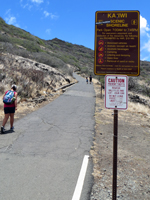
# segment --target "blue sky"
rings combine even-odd
[[[118,0],[98,0],[65,0],[61,1],[57,0],[6,0],[1,2],[0,11],[0,16],[7,22],[5,23],[11,24],[25,30],[38,37],[47,40],[52,39],[56,37],[62,40],[75,44],[82,45],[91,49],[94,49],[95,21],[95,11],[132,10],[139,10],[140,12],[140,59],[150,61],[150,0],[128,0],[124,1]]]

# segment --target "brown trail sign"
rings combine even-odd
[[[132,76],[138,76],[140,73],[140,34],[139,15],[140,17],[139,11],[97,11],[95,21],[95,51],[94,72],[96,75],[117,74]]]

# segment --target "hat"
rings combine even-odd
[[[18,87],[14,84],[10,87],[14,90],[18,89],[16,88]]]

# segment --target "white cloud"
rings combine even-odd
[[[146,19],[144,17],[140,16],[140,29],[141,33],[147,33],[145,32],[150,31],[150,29]]]
[[[42,1],[44,0],[30,0],[33,2],[34,4],[34,2],[39,4],[44,2]]]
[[[150,40],[148,40],[143,46],[141,49],[141,51],[145,49],[149,52],[150,52]]]
[[[47,17],[51,14],[46,11],[44,11],[45,18],[46,17]]]
[[[143,61],[147,61],[149,58],[149,56],[147,56],[140,59]]]
[[[18,23],[17,22],[16,17],[12,16],[10,17],[6,17],[5,19],[7,24],[8,22],[9,25],[13,25],[17,27],[20,27]]]
[[[140,16],[140,39],[141,49],[140,47],[141,60],[149,60],[150,62],[150,54],[149,56],[150,52],[150,30],[149,25],[147,21],[144,17]]]
[[[50,12],[51,19],[57,19],[58,17],[58,16],[51,13]]]
[[[17,26],[18,27],[20,26],[18,25],[16,17],[14,17],[11,13],[11,9],[10,9],[6,11],[5,16],[6,16],[5,19],[6,23]]]
[[[21,7],[25,9],[26,7],[28,10],[32,10],[31,9],[33,6],[27,3],[28,4],[23,5],[22,3],[21,6]]]
[[[47,29],[46,32],[49,36],[51,33],[51,29]]]
[[[5,14],[5,15],[9,15],[11,11],[11,9],[8,9]]]
[[[58,17],[58,16],[53,14],[46,11],[44,11],[44,13],[45,17],[46,17],[50,16],[52,20],[53,19],[57,19]]]
[[[7,23],[10,24],[15,24],[16,22],[16,17],[9,17],[11,18],[7,18]]]

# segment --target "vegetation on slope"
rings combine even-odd
[[[29,58],[56,68],[65,74],[67,73],[71,74],[70,68],[68,68],[68,64],[72,65],[75,69],[81,71],[81,73],[92,74],[93,74],[94,53],[93,50],[83,47],[85,46],[74,45],[70,43],[66,42],[63,41],[56,38],[52,40],[43,40],[37,37],[32,35],[24,30],[23,30],[12,25],[10,25],[6,24],[4,20],[0,17],[0,44],[2,48],[3,46],[3,51],[17,55],[27,58]]]
[[[72,75],[73,69],[80,72],[82,74],[89,76],[90,74],[98,79],[104,84],[104,76],[95,76],[93,72],[94,64],[94,51],[90,49],[80,45],[76,45],[60,40],[56,38],[52,40],[44,40],[37,37],[33,35],[26,31],[11,25],[6,24],[4,20],[0,17],[0,47],[3,52],[7,52],[12,54],[21,56],[25,58],[29,58],[38,62],[46,64],[61,71],[65,75]],[[129,90],[133,91],[137,93],[141,93],[145,95],[150,96],[150,86],[149,88],[150,80],[150,62],[141,61],[140,72],[140,77],[129,77]],[[71,68],[67,65],[74,66]]]

